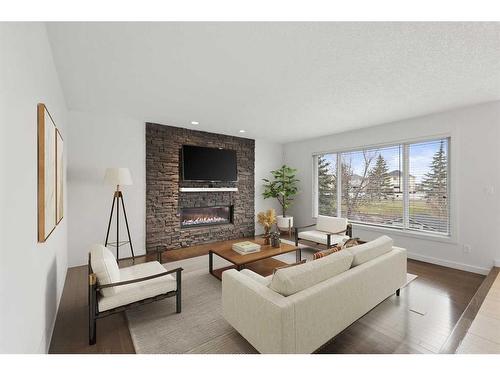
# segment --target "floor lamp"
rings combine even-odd
[[[130,172],[128,168],[107,168],[105,174],[105,182],[116,187],[116,191],[114,193],[112,206],[106,235],[105,246],[112,246],[116,247],[116,254],[117,262],[119,259],[119,250],[120,246],[129,243],[132,256],[132,258],[135,258],[128,223],[123,197],[123,194],[120,189],[120,185],[132,185],[132,180]],[[124,215],[128,238],[128,241],[119,241],[119,228],[120,206],[121,205]],[[116,207],[116,242],[108,242],[113,215]]]

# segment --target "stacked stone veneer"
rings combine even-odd
[[[250,236],[254,235],[255,229],[254,200],[254,158],[255,145],[254,140],[150,123],[146,123],[146,252],[180,248],[204,243]],[[209,147],[220,147],[237,151],[238,182],[183,182],[181,176],[180,154],[182,145],[193,145]],[[234,205],[233,224],[228,224],[188,228],[180,228],[180,207],[203,207],[221,205]],[[238,187],[238,192],[180,192],[179,187]]]

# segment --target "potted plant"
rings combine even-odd
[[[272,181],[268,179],[262,179],[265,182],[263,195],[264,199],[271,198],[276,198],[282,207],[282,215],[277,216],[277,225],[280,230],[290,230],[293,225],[293,217],[285,215],[287,210],[291,205],[294,197],[298,193],[297,183],[299,181],[296,177],[297,170],[288,166],[284,165],[282,167],[271,172],[273,177]]]
[[[264,235],[265,243],[267,246],[270,242],[270,230],[272,226],[272,225],[276,223],[276,214],[274,209],[270,209],[264,212],[259,212],[257,217],[258,219],[258,223],[263,226],[264,230]]]

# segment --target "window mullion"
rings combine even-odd
[[[318,162],[319,158],[317,155],[313,155],[313,180],[312,187],[313,195],[312,199],[313,199],[312,205],[313,203],[313,208],[312,213],[313,217],[317,217],[319,213],[319,185],[318,181],[319,177],[318,170]]]
[[[341,217],[341,200],[342,194],[341,190],[342,182],[341,158],[341,153],[337,153],[336,155],[337,169],[336,173],[337,177],[337,193],[336,191],[337,197],[337,217]]]
[[[403,229],[409,229],[410,225],[409,224],[409,169],[409,144],[402,144],[403,150]]]

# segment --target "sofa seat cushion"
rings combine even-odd
[[[99,311],[104,311],[144,299],[152,297],[172,291],[176,290],[176,283],[175,278],[171,275],[166,275],[161,277],[152,279],[137,283],[129,284],[123,286],[115,287],[116,293],[110,296],[102,296],[99,300]],[[132,266],[120,269],[120,275],[121,281],[125,281],[149,276],[165,272],[166,270],[159,262],[153,261]]]
[[[327,232],[316,230],[308,230],[310,231],[299,232],[298,236],[300,240],[301,239],[308,240],[317,243],[327,245]],[[331,240],[330,244],[333,245],[337,244],[341,244],[350,238],[346,235],[331,235]]]
[[[320,231],[332,233],[337,233],[343,231],[347,229],[347,225],[348,223],[346,218],[333,217],[318,215],[316,223],[316,229]]]
[[[286,297],[308,288],[348,270],[351,266],[353,256],[350,252],[342,250],[322,258],[292,267],[277,270],[272,279],[269,287],[276,292]]]
[[[99,244],[96,244],[91,247],[90,253],[91,259],[91,266],[93,271],[96,275],[98,283],[102,285],[119,282],[120,281],[120,272],[114,256],[109,249],[104,246]],[[101,294],[105,296],[113,296],[116,292],[116,288],[112,287],[101,290]]]
[[[391,251],[393,247],[393,240],[389,237],[384,235],[372,241],[367,242],[363,244],[351,247],[345,250],[352,253],[353,257],[352,267],[362,264]]]

